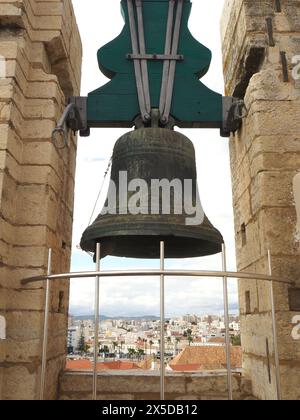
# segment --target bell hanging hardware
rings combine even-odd
[[[110,79],[108,83],[92,92],[86,97],[70,97],[70,102],[53,134],[55,140],[57,133],[63,134],[63,146],[67,145],[66,130],[80,131],[80,136],[88,136],[91,128],[111,127],[130,128],[134,126],[144,127],[151,126],[153,110],[159,110],[159,126],[173,129],[175,125],[181,128],[219,128],[223,137],[228,137],[231,133],[239,129],[243,116],[242,109],[244,105],[240,99],[225,97],[207,88],[200,80],[209,70],[211,59],[211,51],[194,39],[188,28],[188,21],[192,5],[190,0],[121,0],[122,12],[126,22],[120,35],[98,51],[98,61],[101,72]]]
[[[68,129],[70,129],[74,132],[80,131],[80,134],[82,137],[89,136],[90,132],[87,126],[86,117],[86,98],[82,97],[73,97],[65,109],[56,127],[52,133],[52,140],[56,148],[62,149],[68,146]],[[59,141],[59,136],[61,137],[61,141]]]

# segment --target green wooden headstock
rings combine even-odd
[[[110,126],[132,127],[140,112],[138,100],[133,60],[128,59],[128,54],[132,53],[132,44],[131,40],[127,0],[121,0],[121,7],[125,23],[124,28],[118,37],[98,51],[98,60],[100,69],[111,81],[88,95],[87,110],[87,119],[89,127]],[[212,91],[199,81],[208,71],[211,59],[211,52],[192,37],[188,27],[188,22],[192,5],[190,0],[184,0],[178,52],[184,56],[183,61],[177,61],[171,110],[171,115],[179,127],[221,127],[223,118],[222,101],[222,95]],[[146,50],[147,54],[164,54],[169,5],[169,0],[142,0]],[[147,60],[148,68],[151,103],[151,108],[158,108],[162,81],[163,65],[163,60]]]
[[[200,80],[209,70],[211,59],[211,51],[194,39],[189,30],[188,23],[192,5],[190,0],[121,0],[121,9],[125,24],[120,35],[98,51],[99,68],[110,80],[107,84],[90,93],[87,97],[73,97],[53,133],[54,141],[57,133],[65,133],[65,124],[74,131],[80,130],[81,136],[88,136],[92,127],[124,127],[158,125],[171,129],[176,125],[183,128],[220,128],[222,136],[228,136],[240,127],[243,116],[244,100],[223,96],[206,87]],[[167,53],[166,39],[172,39],[176,52]],[[136,38],[139,37],[138,48],[134,47],[132,27],[136,29]],[[141,46],[141,33],[144,34],[145,48]],[[171,26],[173,32],[169,38],[166,33]],[[65,134],[63,147],[68,140]],[[178,45],[174,40],[178,33]],[[175,29],[179,20],[180,28]],[[138,67],[143,77],[137,71]],[[144,104],[141,97],[145,99]]]

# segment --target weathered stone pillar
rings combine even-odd
[[[0,57],[5,66],[6,74],[0,74],[0,315],[5,317],[7,325],[6,340],[0,340],[0,399],[38,399],[39,390],[45,292],[43,283],[22,287],[20,282],[24,277],[46,273],[48,247],[53,248],[53,272],[69,271],[71,243],[76,142],[75,137],[70,137],[69,147],[58,152],[51,142],[51,132],[65,105],[67,96],[79,93],[81,62],[81,43],[72,7],[71,0],[43,1],[39,0],[2,0],[0,4]],[[47,375],[47,398],[56,398],[58,377],[65,363],[68,298],[68,282],[53,284],[51,290],[51,305]]]
[[[226,0],[222,24],[223,56],[226,93],[245,99],[248,112],[241,129],[230,141],[237,258],[239,270],[268,273],[267,250],[271,250],[274,276],[295,281],[300,288],[299,232],[297,232],[297,219],[293,193],[293,179],[300,170],[300,84],[292,76],[292,61],[294,56],[300,54],[300,2],[291,0],[269,1]],[[245,374],[252,380],[255,397],[264,399],[276,398],[276,392],[271,315],[270,284],[254,281],[239,281],[239,293]],[[299,289],[277,284],[275,290],[282,391],[284,399],[300,399],[300,341],[292,337],[293,320],[300,312],[300,302]]]

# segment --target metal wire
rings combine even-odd
[[[103,180],[98,194],[96,200],[95,205],[94,205],[92,213],[89,220],[88,226],[90,226],[92,222],[93,217],[98,203],[100,197],[103,189],[106,178],[112,164],[112,155],[111,157],[108,164],[106,171],[105,171]]]

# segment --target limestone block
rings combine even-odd
[[[98,400],[121,400],[125,398],[137,400],[155,400],[159,399],[159,378],[157,374],[145,374],[132,372],[125,374],[121,372],[115,374],[107,373],[101,373],[98,377]],[[225,376],[210,375],[204,376],[195,374],[189,375],[180,375],[168,374],[166,377],[166,400],[218,400],[227,399],[227,381]],[[91,399],[92,375],[88,373],[65,372],[61,377],[60,388],[60,399],[65,400],[72,400],[77,399],[84,400]],[[234,395],[236,399],[243,399],[251,397],[251,384],[237,376],[233,376]],[[144,381],[142,385],[147,384],[147,389],[132,387],[135,381],[139,382],[140,378]],[[127,376],[129,387],[126,393],[122,391],[123,387],[120,388],[120,383],[122,384]],[[106,389],[103,384],[108,380],[114,385],[111,391]]]
[[[239,270],[243,270],[250,266],[261,258],[263,254],[263,250],[261,246],[260,239],[261,235],[260,230],[260,225],[258,220],[254,219],[245,226],[246,241],[244,244],[242,239],[242,235],[238,235],[236,238],[236,247],[238,267]]]
[[[139,376],[135,377],[129,376],[120,376],[118,379],[118,389],[120,393],[126,393],[130,392],[139,393],[150,393],[154,390],[159,389],[159,376],[144,376]],[[109,392],[115,392],[115,379],[111,376],[105,377],[106,391]]]
[[[0,150],[3,151],[7,151],[19,162],[21,161],[22,157],[23,144],[19,137],[18,136],[12,128],[10,128],[8,124],[0,124]]]
[[[234,214],[235,220],[235,227],[236,235],[240,235],[241,233],[241,228],[243,224],[248,225],[251,220],[253,217],[251,202],[250,189],[247,189],[242,195],[239,199],[235,199],[234,202],[235,216]]]
[[[269,381],[268,365],[265,359],[260,359],[254,356],[244,355],[244,368],[246,372],[251,372],[251,377],[256,379],[252,383],[252,387],[253,395],[259,399],[264,400],[276,400],[276,384],[275,380],[276,376],[273,368],[271,368],[271,384]]]
[[[285,364],[281,366],[281,382],[282,390],[285,400],[300,400],[300,366],[295,363]]]
[[[267,242],[267,245],[274,255],[278,254],[289,255],[297,254],[299,250],[299,244],[297,236],[296,225],[297,224],[295,208],[294,207],[278,208],[268,208],[264,209],[259,212],[259,221],[260,229],[259,234],[261,243]]]
[[[5,264],[1,264],[0,267],[0,287],[4,287],[12,289],[15,288],[17,289],[22,288],[26,289],[26,287],[24,286],[21,285],[21,281],[26,278],[30,278],[36,276],[44,275],[46,271],[46,266],[44,265],[41,267],[34,268],[32,267],[17,267]],[[27,286],[27,290],[28,289],[37,289],[43,286],[42,282],[38,282]]]
[[[292,172],[288,171],[258,171],[251,184],[251,206],[254,215],[261,210],[259,209],[270,207],[276,208],[277,207],[291,207],[294,205],[293,186],[293,179],[296,174],[296,170]],[[252,166],[254,172],[256,170],[254,162]]]
[[[57,222],[58,212],[58,204],[54,192],[46,185],[39,185],[31,184],[27,185],[19,186],[17,192],[18,201],[22,203],[22,207],[18,205],[17,214],[17,219],[18,223],[28,225],[46,225],[55,231]]]
[[[250,168],[250,163],[248,157],[245,157],[241,163],[238,170],[239,171],[232,175],[232,186],[234,194],[233,195],[235,200],[239,199],[245,192],[250,185],[251,181]]]
[[[22,341],[39,339],[41,336],[41,332],[43,328],[43,313],[38,311],[12,311],[7,313],[7,335],[9,339],[18,341]]]
[[[291,177],[293,177],[295,173],[298,173],[300,166],[300,154],[297,152],[289,152],[287,149],[284,153],[272,152],[268,152],[258,151],[255,154],[255,149],[257,150],[256,144],[249,152],[253,158],[251,161],[251,174],[253,178],[260,172],[267,171],[272,172],[270,171],[281,173],[286,177],[288,175]]]
[[[270,348],[273,348],[272,329],[272,320],[270,314],[260,314],[256,313],[244,317],[243,322],[242,341],[243,339],[243,351],[248,354],[254,354],[261,357],[267,357],[266,352],[266,339],[270,340],[269,341]]]
[[[5,219],[5,220],[10,221],[10,222],[15,220],[16,215],[17,211],[16,201],[15,199],[17,191],[17,184],[15,180],[9,176],[4,176],[2,183],[2,194],[0,198],[1,213]]]
[[[32,364],[28,365],[22,364],[13,364],[3,369],[3,373],[2,400],[31,400],[35,398],[36,394],[36,374]]]
[[[255,74],[250,80],[245,99],[248,108],[250,111],[252,104],[256,101],[276,101],[299,100],[300,92],[296,91],[295,90],[293,85],[289,83],[282,83],[282,69],[280,61],[280,49],[278,47],[274,53],[274,59],[278,65],[278,69],[274,70],[274,68],[266,68]],[[268,59],[272,59],[272,57]]]

